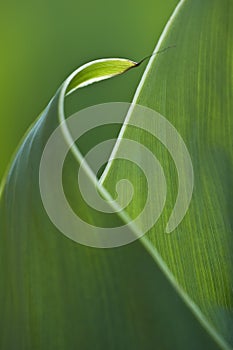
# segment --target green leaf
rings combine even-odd
[[[232,230],[232,212],[233,208],[232,193],[232,181],[233,147],[232,138],[233,122],[231,117],[233,109],[232,90],[233,83],[232,79],[233,47],[232,35],[233,27],[233,1],[196,1],[184,1],[175,19],[161,37],[155,51],[175,43],[176,47],[165,54],[152,57],[136,93],[134,103],[150,107],[165,116],[173,124],[184,140],[190,154],[194,171],[194,191],[190,207],[183,221],[170,235],[165,234],[167,224],[176,200],[178,189],[177,172],[170,155],[162,144],[155,141],[152,135],[125,125],[122,129],[120,137],[136,140],[151,150],[160,161],[166,176],[168,187],[167,205],[158,223],[147,233],[146,238],[154,251],[159,253],[178,283],[180,288],[185,291],[205,315],[217,332],[232,344],[233,307]],[[142,194],[146,192],[145,184],[139,179],[140,173],[125,162],[118,160],[109,164],[101,180],[112,194],[114,190],[112,184],[116,183],[120,177],[130,179],[137,188],[132,205],[127,208],[128,213],[133,217],[143,203]],[[133,109],[126,118],[127,123],[133,123],[138,118]],[[116,158],[124,146],[119,143],[112,153]],[[151,119],[150,125],[145,126],[153,131],[155,121]]]
[[[204,39],[220,17],[224,19],[222,32],[226,35],[227,17],[230,13],[225,1],[214,10],[210,1],[186,1],[179,4],[161,39],[163,46],[176,42],[177,48],[160,56],[150,62],[135,98],[138,102],[157,109],[172,121],[186,142],[194,164],[194,170],[199,170],[201,187],[196,190],[192,206],[177,231],[168,236],[164,234],[164,224],[170,212],[168,208],[154,229],[144,238],[129,245],[113,249],[99,249],[83,246],[65,237],[50,221],[43,205],[39,185],[39,167],[45,145],[56,127],[64,121],[64,99],[66,94],[89,83],[120,74],[135,66],[135,62],[119,59],[95,61],[77,70],[67,79],[22,142],[2,187],[0,205],[0,272],[3,287],[0,291],[1,320],[0,325],[0,349],[49,349],[153,349],[227,349],[225,326],[227,319],[224,310],[230,310],[230,266],[225,242],[229,240],[230,230],[220,224],[229,222],[226,198],[215,157],[219,155],[224,178],[228,180],[226,159],[230,158],[230,150],[218,125],[207,121],[213,140],[218,137],[217,150],[204,153],[205,145],[198,145],[192,140],[190,131],[196,127],[195,137],[201,137],[202,117],[201,107],[205,108],[204,98],[211,97],[216,104],[216,96],[210,88],[205,75],[212,66],[206,60],[205,71],[202,65],[207,52],[203,45],[203,39],[198,42],[197,26],[201,26]],[[77,169],[82,161],[82,154],[73,145],[65,163],[63,182],[66,193],[76,210],[81,210],[83,217],[94,225],[110,226],[113,220],[125,222],[135,209],[140,210],[140,202],[136,196],[129,212],[97,217],[83,201],[79,189],[75,189]],[[127,164],[121,165],[118,161],[112,163],[104,180],[109,192],[113,193],[114,184],[127,172],[132,181],[137,175],[137,171],[132,173]],[[93,176],[88,167],[83,167],[93,191],[97,182],[103,196],[109,199],[109,195]],[[216,54],[210,58],[216,63],[221,51],[216,45],[218,34],[210,46]],[[194,64],[192,47],[190,43],[200,50],[200,67]],[[173,183],[174,169],[170,169],[168,155],[164,155],[164,165]],[[225,73],[226,92],[221,90],[221,102],[229,92],[229,79]],[[210,109],[209,103],[206,113],[217,119],[219,108]],[[219,194],[225,206],[220,214],[216,199]],[[138,131],[126,129],[132,138],[139,139]],[[140,135],[140,141],[147,146],[150,136]],[[171,193],[167,200],[171,210],[175,194]],[[154,153],[159,156],[161,147],[154,149],[153,141],[150,146]],[[199,90],[198,99],[190,91],[194,86]],[[85,141],[87,149],[92,146],[92,140],[86,137]],[[68,140],[65,126],[63,132],[64,140]],[[136,235],[131,225],[127,230]],[[218,313],[220,304],[224,306],[222,312]],[[221,325],[215,321],[218,314]],[[192,17],[192,25],[186,23]],[[220,253],[216,259],[216,247]],[[217,77],[222,77],[222,69]],[[216,216],[212,224],[213,212]],[[210,227],[212,235],[209,243]],[[213,260],[217,260],[218,270]],[[168,269],[161,257],[167,262]]]
[[[123,73],[132,68],[136,66],[136,62],[131,61],[127,59],[113,58],[108,59],[101,59],[87,64],[81,67],[74,72],[68,80],[71,80],[67,88],[66,93],[69,94],[73,92],[77,89],[88,85],[92,83],[107,79]]]

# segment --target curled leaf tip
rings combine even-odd
[[[70,81],[66,91],[66,95],[68,95],[75,91],[76,89],[92,84],[92,83],[108,79],[115,76],[122,74],[132,68],[137,66],[137,62],[132,61],[127,59],[119,58],[104,58],[106,59],[101,59],[90,62],[84,65],[79,68],[69,77]]]

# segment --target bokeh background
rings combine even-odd
[[[30,125],[44,108],[65,78],[75,69],[82,64],[94,59],[106,57],[126,57],[134,60],[138,60],[151,53],[168,19],[179,0],[120,0],[116,2],[103,0],[93,1],[56,0],[44,1],[15,0],[0,3],[0,40],[1,44],[0,67],[1,84],[0,89],[1,108],[0,125],[0,181],[20,140]],[[129,72],[125,75],[82,89],[71,100],[76,110],[91,105],[103,102],[116,101],[131,101],[132,98],[145,66]]]

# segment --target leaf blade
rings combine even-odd
[[[217,2],[186,1],[180,3],[178,16],[163,34],[155,50],[174,44],[176,48],[164,54],[151,58],[135,96],[134,102],[154,109],[167,117],[181,134],[190,152],[194,167],[195,183],[194,198],[188,213],[181,224],[171,236],[164,235],[166,224],[176,199],[176,189],[168,195],[169,206],[156,226],[147,235],[150,242],[159,252],[171,271],[175,275],[180,287],[186,291],[200,307],[211,323],[228,341],[232,342],[231,330],[232,320],[232,261],[231,257],[232,243],[232,229],[229,211],[232,206],[229,193],[232,162],[232,122],[230,118],[233,108],[230,96],[232,92],[232,48],[231,33],[233,9],[231,1]],[[147,146],[159,158],[167,174],[167,180],[171,188],[176,186],[176,169],[170,165],[171,160],[168,154],[149,136],[131,129],[126,124],[134,120],[133,106],[119,136],[136,140]],[[108,167],[103,175],[104,184],[111,193],[116,173],[121,171],[123,177],[135,178],[140,175],[131,172],[130,167],[123,172],[120,165],[113,162],[109,163]],[[231,315],[225,325],[218,313],[218,308],[228,310]],[[110,157],[116,157],[121,146],[120,141]],[[140,199],[136,198],[135,205],[139,205]],[[137,193],[142,193],[146,190],[142,188]],[[133,215],[133,206],[129,214]],[[223,56],[225,65],[222,64]]]

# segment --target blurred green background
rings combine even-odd
[[[53,0],[32,2],[28,0],[1,2],[0,9],[0,29],[1,51],[0,60],[1,92],[0,165],[0,180],[18,143],[30,125],[46,105],[64,79],[75,69],[82,64],[94,59],[106,57],[124,57],[137,60],[151,53],[170,15],[179,0],[136,0],[109,2],[105,0],[93,1],[57,1]],[[86,106],[109,101],[131,101],[133,95],[146,64],[139,69],[135,69],[123,76],[81,90],[71,99],[77,110]]]

